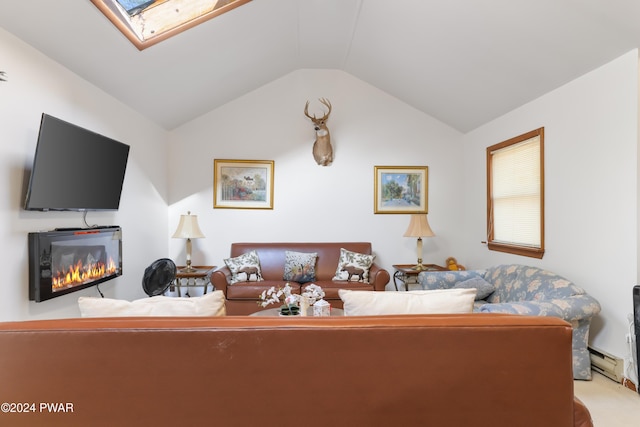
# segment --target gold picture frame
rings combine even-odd
[[[231,209],[273,209],[274,180],[274,160],[242,160],[214,159],[214,170],[213,189],[214,208]]]
[[[428,214],[428,166],[374,166],[374,214]]]

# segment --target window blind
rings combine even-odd
[[[540,135],[521,142],[491,152],[492,188],[492,200],[491,209],[493,232],[493,242],[541,248],[541,192]]]

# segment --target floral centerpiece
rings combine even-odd
[[[315,302],[320,300],[324,298],[325,294],[321,287],[315,284],[311,284],[306,287],[304,292],[302,294],[303,297],[307,297],[309,300],[309,305],[313,305]]]
[[[292,289],[288,282],[283,288],[276,288],[273,286],[269,289],[261,292],[259,304],[263,307],[276,303],[284,303],[279,312],[283,315],[299,315],[299,308],[298,304],[300,295],[292,294]]]
[[[306,316],[309,308],[311,306],[324,298],[325,294],[321,287],[315,284],[309,284],[302,293],[300,297],[300,308],[301,314]]]

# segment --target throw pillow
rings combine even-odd
[[[161,296],[156,296],[130,301],[106,298],[80,297],[78,303],[82,317],[117,317],[140,316],[222,316],[226,314],[224,291],[218,290],[199,297],[185,298],[177,298]]]
[[[356,281],[368,283],[369,279],[369,270],[376,255],[371,255],[354,252],[341,248],[339,262],[334,276],[332,280],[337,281]]]
[[[452,287],[455,289],[466,289],[473,288],[477,289],[476,300],[483,300],[495,291],[495,286],[483,279],[479,277],[473,277],[473,278],[463,281],[457,283]]]
[[[230,285],[238,282],[257,281],[261,281],[263,280],[261,272],[259,258],[257,252],[254,250],[233,258],[224,259],[224,263],[230,270],[232,275]]]
[[[457,313],[472,313],[476,289],[444,289],[424,291],[394,292],[358,291],[339,289],[339,295],[344,304],[344,315],[349,316],[360,316],[402,314],[434,314]]]
[[[292,281],[300,283],[312,282],[316,280],[315,275],[315,266],[317,257],[317,253],[307,253],[291,251],[285,251],[285,260],[283,280],[286,281]]]

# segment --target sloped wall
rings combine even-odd
[[[174,232],[180,215],[190,211],[197,215],[206,238],[194,241],[194,262],[220,265],[229,254],[230,243],[241,241],[371,241],[379,264],[393,272],[391,264],[416,262],[416,239],[402,237],[409,223],[409,215],[374,214],[374,166],[429,166],[429,221],[437,236],[424,240],[424,262],[443,264],[445,258],[461,250],[455,242],[460,230],[463,202],[458,192],[463,184],[461,171],[461,134],[379,90],[339,70],[298,70],[258,89],[171,132],[170,137],[170,203],[168,236]],[[273,210],[213,209],[213,162],[214,158],[223,159],[275,160],[275,193]],[[327,97],[334,107],[328,122],[335,152],[335,162],[329,167],[318,166],[312,156],[312,146],[315,136],[311,123],[303,114],[305,102],[311,100],[310,112],[320,113],[319,97]],[[184,263],[184,240],[173,239],[170,244],[170,255]]]
[[[120,210],[116,212],[88,213],[87,220],[90,224],[109,225],[115,224],[123,227],[123,276],[99,286],[106,296],[130,299],[142,297],[141,279],[145,267],[158,258],[167,255],[167,236],[162,232],[167,229],[166,132],[137,113],[46,57],[15,37],[0,29],[0,50],[2,54],[2,70],[7,72],[8,82],[0,82],[0,168],[0,187],[4,188],[0,203],[0,258],[2,262],[2,279],[0,283],[0,320],[13,320],[68,317],[79,317],[77,298],[81,295],[98,296],[96,289],[92,288],[40,303],[28,302],[28,277],[27,232],[48,230],[58,227],[83,227],[82,212],[28,212],[21,208],[35,149],[41,115],[44,112],[131,145]]]

